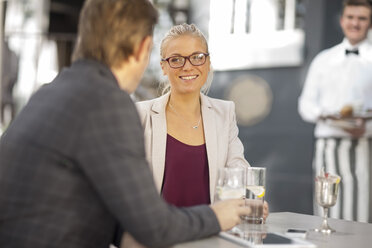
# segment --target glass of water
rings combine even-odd
[[[265,195],[266,168],[260,167],[250,167],[246,169],[246,191],[245,195],[246,201],[246,205],[251,207],[251,214],[244,217],[246,223],[253,224],[263,224],[264,222],[263,214],[263,210]]]
[[[245,168],[239,167],[226,167],[218,169],[218,177],[216,189],[215,200],[216,201],[231,199],[243,199],[245,194]]]

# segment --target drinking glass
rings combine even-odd
[[[339,185],[341,177],[337,175],[332,175],[328,173],[323,173],[315,178],[315,194],[316,200],[319,205],[323,207],[323,212],[324,212],[322,224],[320,228],[314,229],[316,232],[320,232],[325,234],[329,234],[336,231],[328,225],[328,216],[329,208],[335,205],[337,198]]]
[[[226,167],[218,169],[218,177],[216,189],[215,199],[216,201],[230,199],[243,199],[245,192],[245,168],[237,167]]]
[[[248,167],[246,170],[246,190],[245,199],[246,205],[251,207],[251,214],[244,217],[245,223],[254,224],[263,224],[264,220],[263,215],[263,210],[265,191],[266,172],[266,168],[260,167]]]

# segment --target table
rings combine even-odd
[[[329,218],[329,225],[337,231],[330,235],[325,235],[310,231],[308,233],[307,240],[317,245],[318,248],[357,248],[372,247],[372,224],[355,222]],[[289,228],[297,228],[309,230],[320,226],[322,218],[318,216],[287,212],[270,213],[264,228],[269,232],[275,232],[284,233]],[[213,236],[213,237],[191,242],[184,243],[173,246],[175,248],[236,248],[243,247],[239,245],[223,239],[217,236]]]

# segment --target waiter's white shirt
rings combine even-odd
[[[367,39],[353,47],[345,38],[343,42],[331,48],[324,50],[315,57],[309,69],[306,81],[301,95],[299,99],[298,109],[301,116],[305,121],[316,123],[315,131],[315,137],[350,137],[350,135],[341,128],[330,124],[326,121],[322,121],[318,119],[321,115],[328,114],[338,114],[342,107],[348,104],[355,105],[361,105],[363,110],[372,109],[372,45]],[[365,137],[372,137],[372,121],[368,121],[366,127]],[[351,54],[345,56],[345,49],[353,50],[357,48],[359,51],[359,55]]]

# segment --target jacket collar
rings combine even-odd
[[[152,111],[159,114],[160,113],[164,113],[170,96],[170,92],[168,92],[162,96],[157,99],[159,100],[155,102],[152,107]],[[202,93],[200,93],[200,97],[201,103],[202,108],[208,108],[208,109],[212,108],[209,98]]]
[[[368,40],[367,38],[360,42],[354,45],[351,44],[347,38],[344,38],[341,44],[342,44],[342,46],[346,49],[355,49],[364,47],[368,45]]]
[[[368,49],[371,45],[368,39],[367,38],[360,42],[354,45],[351,45],[349,41],[345,38],[341,44],[342,50],[341,52],[344,57],[345,55],[345,49],[353,50],[354,49],[358,49],[359,51],[359,55],[360,57],[364,57],[367,56],[368,52]]]
[[[165,163],[166,141],[166,135],[167,137],[165,111],[170,95],[170,91],[159,98],[152,106],[152,111],[155,113],[152,117],[153,128],[157,130],[154,134],[152,148],[153,146],[152,156],[154,176],[157,188],[160,193],[163,181]],[[206,145],[208,159],[209,169],[210,195],[211,202],[213,202],[217,175],[217,168],[218,160],[216,154],[218,153],[217,144],[217,130],[213,108],[209,98],[202,93],[200,93],[201,107]]]
[[[71,64],[71,67],[76,68],[76,70],[78,70],[82,72],[88,71],[89,74],[96,74],[96,77],[101,79],[103,81],[102,79],[108,79],[106,80],[105,80],[118,87],[120,89],[119,84],[115,76],[109,67],[105,64],[99,61],[91,59],[87,59],[81,58],[83,59],[79,59]]]
[[[170,96],[170,92],[167,92],[167,93],[160,97],[158,99],[152,106],[152,111],[159,114],[161,113],[165,113],[166,106],[168,102]]]

